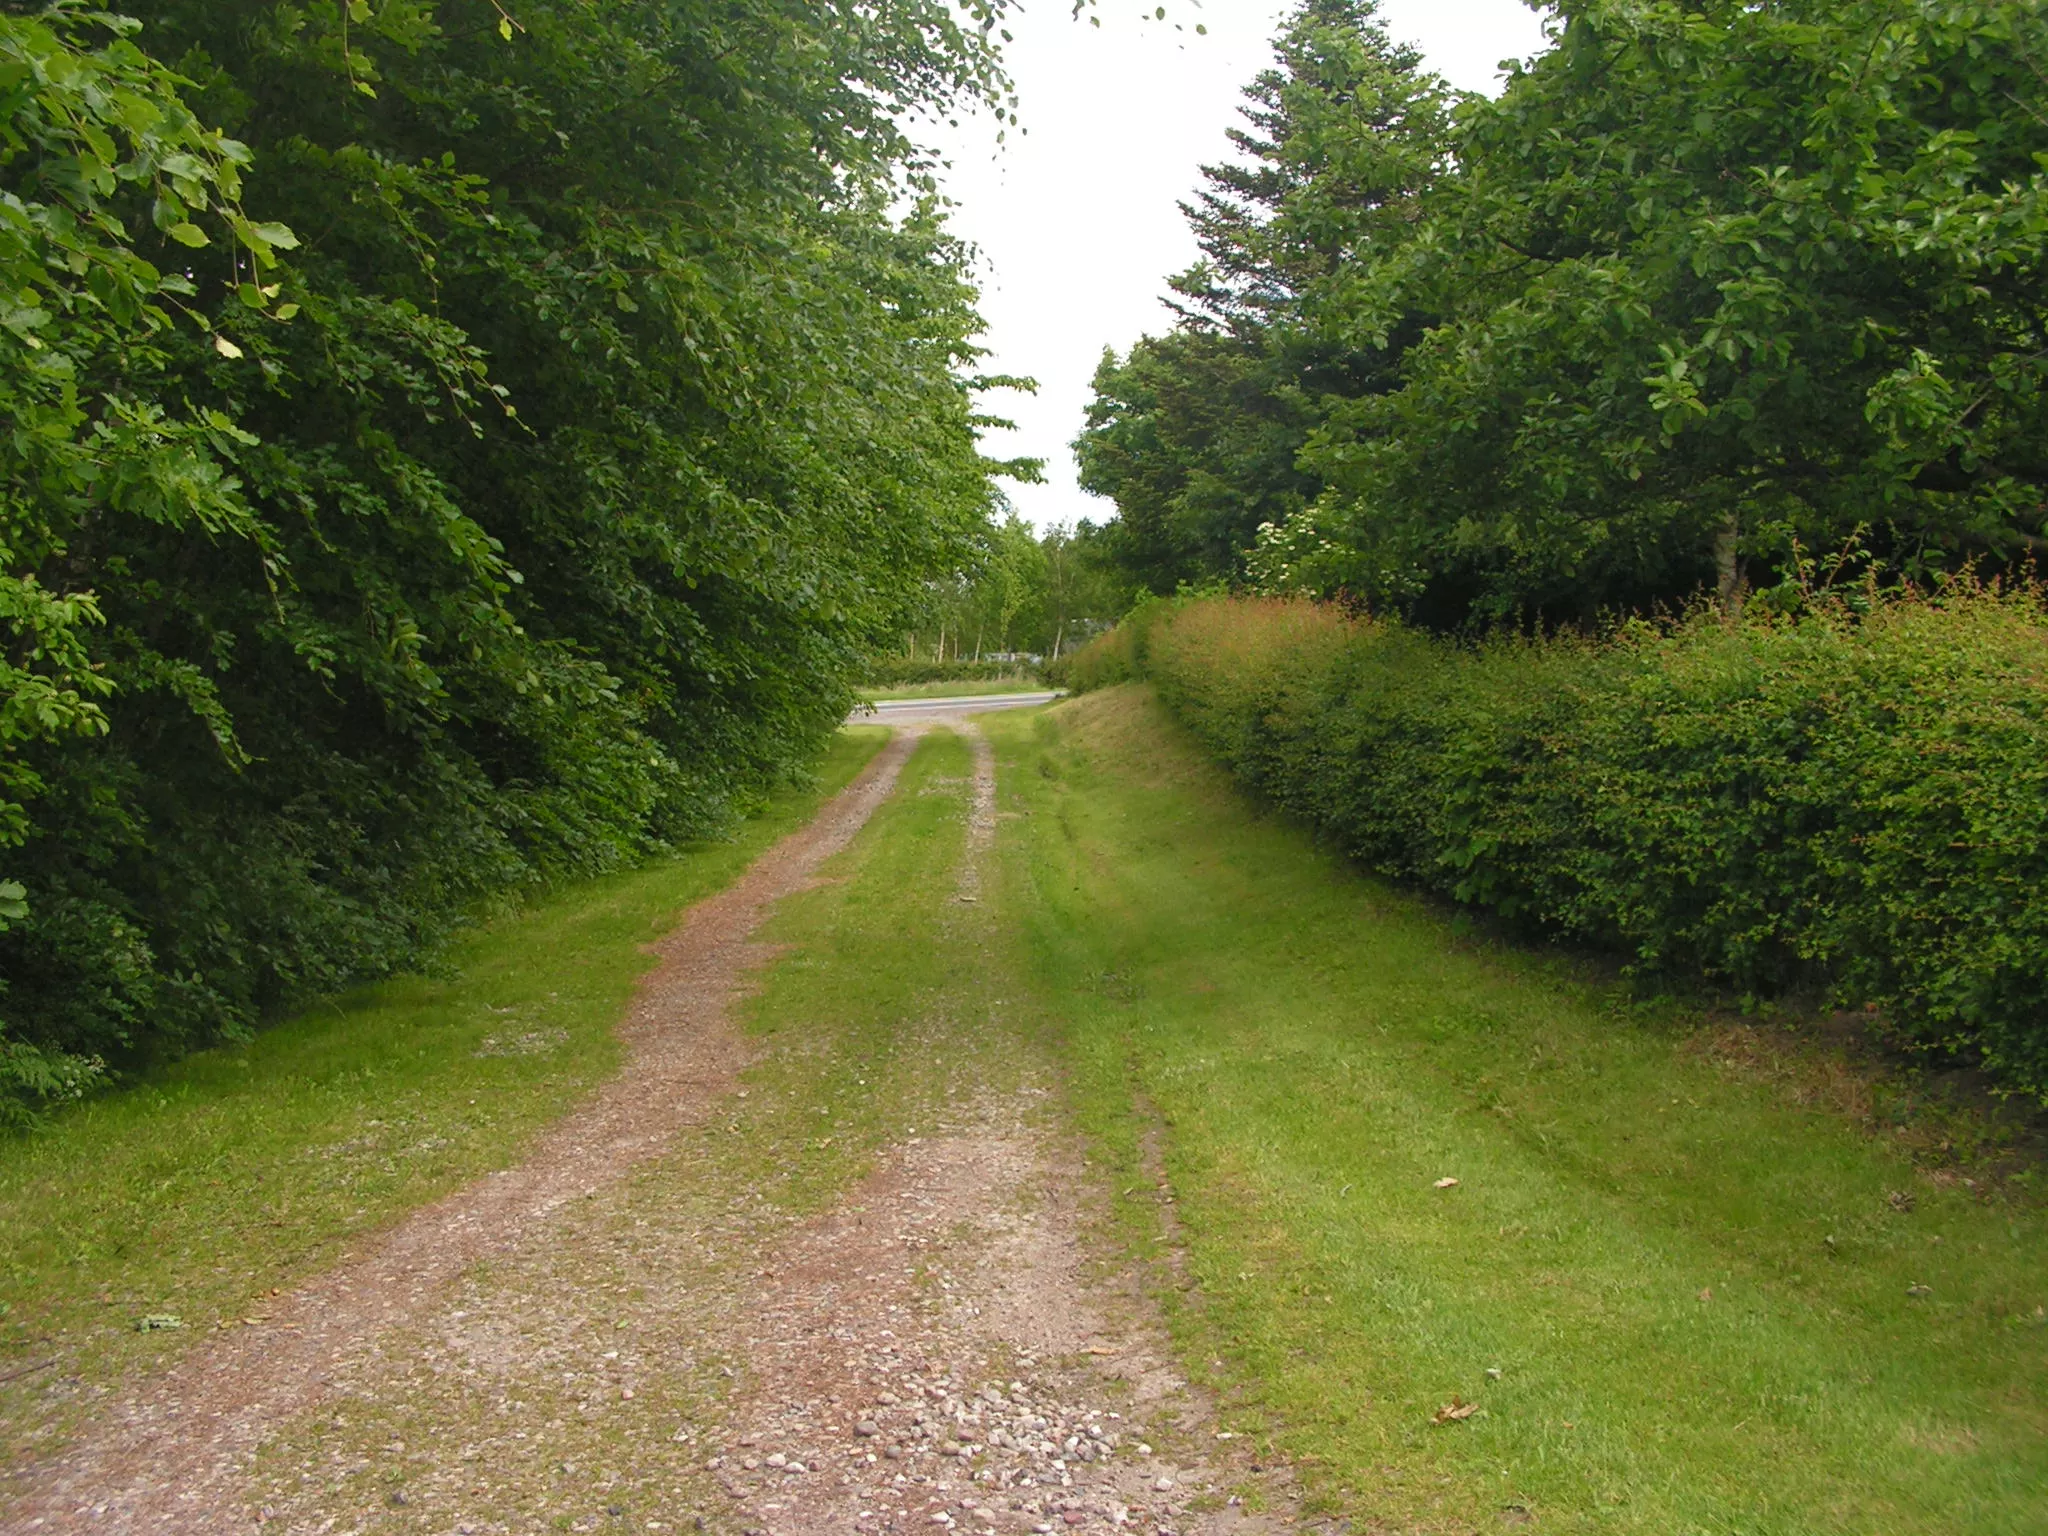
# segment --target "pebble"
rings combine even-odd
[[[891,1512],[873,1503],[862,1509],[854,1528],[871,1535],[928,1510],[931,1527],[990,1536],[1005,1528],[999,1506],[1015,1496],[1012,1531],[1060,1532],[1114,1528],[1138,1536],[1170,1531],[1175,1508],[1161,1497],[1177,1486],[1155,1463],[1141,1471],[1137,1458],[1154,1456],[1154,1447],[1139,1437],[1140,1425],[1104,1409],[1060,1400],[1057,1387],[1044,1381],[979,1381],[971,1375],[921,1372],[898,1359],[875,1362],[858,1410],[839,1401],[789,1405],[779,1426],[740,1438],[739,1444],[796,1440],[812,1428],[854,1439],[841,1482],[857,1497],[910,1505]],[[819,1468],[778,1451],[757,1462],[751,1454],[742,1463],[751,1472],[765,1465],[791,1481],[775,1480],[789,1497],[795,1477]],[[1119,1489],[1146,1488],[1150,1512],[1118,1502]],[[916,1509],[919,1486],[939,1496]],[[735,1485],[728,1490],[744,1501],[750,1491]],[[1122,1463],[1130,1483],[1109,1470]]]

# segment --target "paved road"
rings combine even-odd
[[[1060,692],[1047,690],[1020,693],[953,698],[912,699],[885,701],[857,709],[849,718],[849,723],[878,723],[895,725],[944,723],[979,713],[1044,705],[1063,696]]]

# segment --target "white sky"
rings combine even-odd
[[[1151,5],[1132,0],[1099,0],[1101,28],[1070,20],[1070,0],[1025,0],[1028,9],[1007,22],[1016,39],[1007,52],[1025,130],[997,148],[993,122],[964,119],[958,131],[940,130],[936,146],[953,164],[945,179],[956,229],[982,252],[988,371],[1036,377],[1036,397],[1007,392],[989,399],[989,409],[1018,422],[1019,432],[989,434],[986,451],[1000,457],[1035,456],[1047,460],[1047,485],[1008,487],[1019,512],[1038,526],[1113,516],[1113,505],[1078,490],[1069,445],[1082,424],[1091,378],[1105,344],[1124,350],[1142,334],[1164,331],[1171,318],[1159,302],[1167,277],[1190,266],[1199,254],[1176,204],[1199,186],[1199,165],[1225,158],[1243,87],[1271,61],[1271,40],[1292,0],[1167,0],[1168,21],[1149,20]],[[1500,59],[1527,56],[1543,46],[1539,16],[1519,0],[1382,0],[1381,12],[1395,38],[1420,44],[1433,68],[1464,89],[1496,91]]]

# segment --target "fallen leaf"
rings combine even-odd
[[[1468,1419],[1478,1412],[1478,1405],[1465,1403],[1455,1396],[1451,1403],[1439,1409],[1432,1417],[1432,1422],[1438,1425]]]
[[[1711,1287],[1701,1288],[1698,1294],[1698,1300],[1702,1302],[1710,1302],[1713,1298],[1713,1293]]]
[[[1931,1294],[1931,1287],[1923,1284],[1916,1284],[1909,1287],[1907,1292],[1908,1296],[1921,1297]]]
[[[1458,1186],[1460,1181],[1456,1178],[1447,1176],[1435,1181],[1434,1188],[1441,1190]]]

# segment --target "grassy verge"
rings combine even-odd
[[[861,697],[871,702],[913,699],[981,697],[1042,690],[1046,686],[1035,674],[1020,672],[1012,676],[996,680],[939,682],[859,690]]]
[[[0,1142],[0,1377],[50,1359],[56,1365],[0,1384],[0,1458],[64,1428],[80,1399],[53,1381],[101,1381],[159,1356],[330,1261],[350,1239],[516,1158],[526,1141],[616,1067],[612,1030],[649,958],[643,949],[689,904],[729,883],[769,844],[810,817],[822,799],[848,782],[887,738],[884,730],[861,727],[838,736],[813,788],[779,795],[732,840],[703,846],[630,872],[581,885],[471,935],[454,951],[446,978],[403,978],[340,998],[236,1047],[201,1054],[145,1082],[78,1107],[42,1131]],[[182,1328],[138,1332],[138,1319],[176,1316]]]
[[[1253,813],[1140,689],[1123,688],[1036,718],[987,721],[1027,815],[1016,869],[1042,1004],[1064,1015],[1076,1110],[1116,1167],[1126,1231],[1142,1246],[1160,1231],[1148,1169],[1161,1157],[1185,1244],[1185,1290],[1166,1288],[1173,1326],[1197,1373],[1225,1391],[1234,1418],[1291,1452],[1320,1498],[1383,1529],[1469,1532],[1533,1518],[1544,1531],[1646,1533],[2037,1532],[2048,1522],[2048,1219],[2018,1185],[1987,1199],[1834,1114],[1814,1111],[1697,1049],[1681,1020],[1645,1018],[1552,959],[1469,940],[1436,911],[1322,857],[1299,832]],[[1477,1411],[1435,1423],[1454,1402]]]

